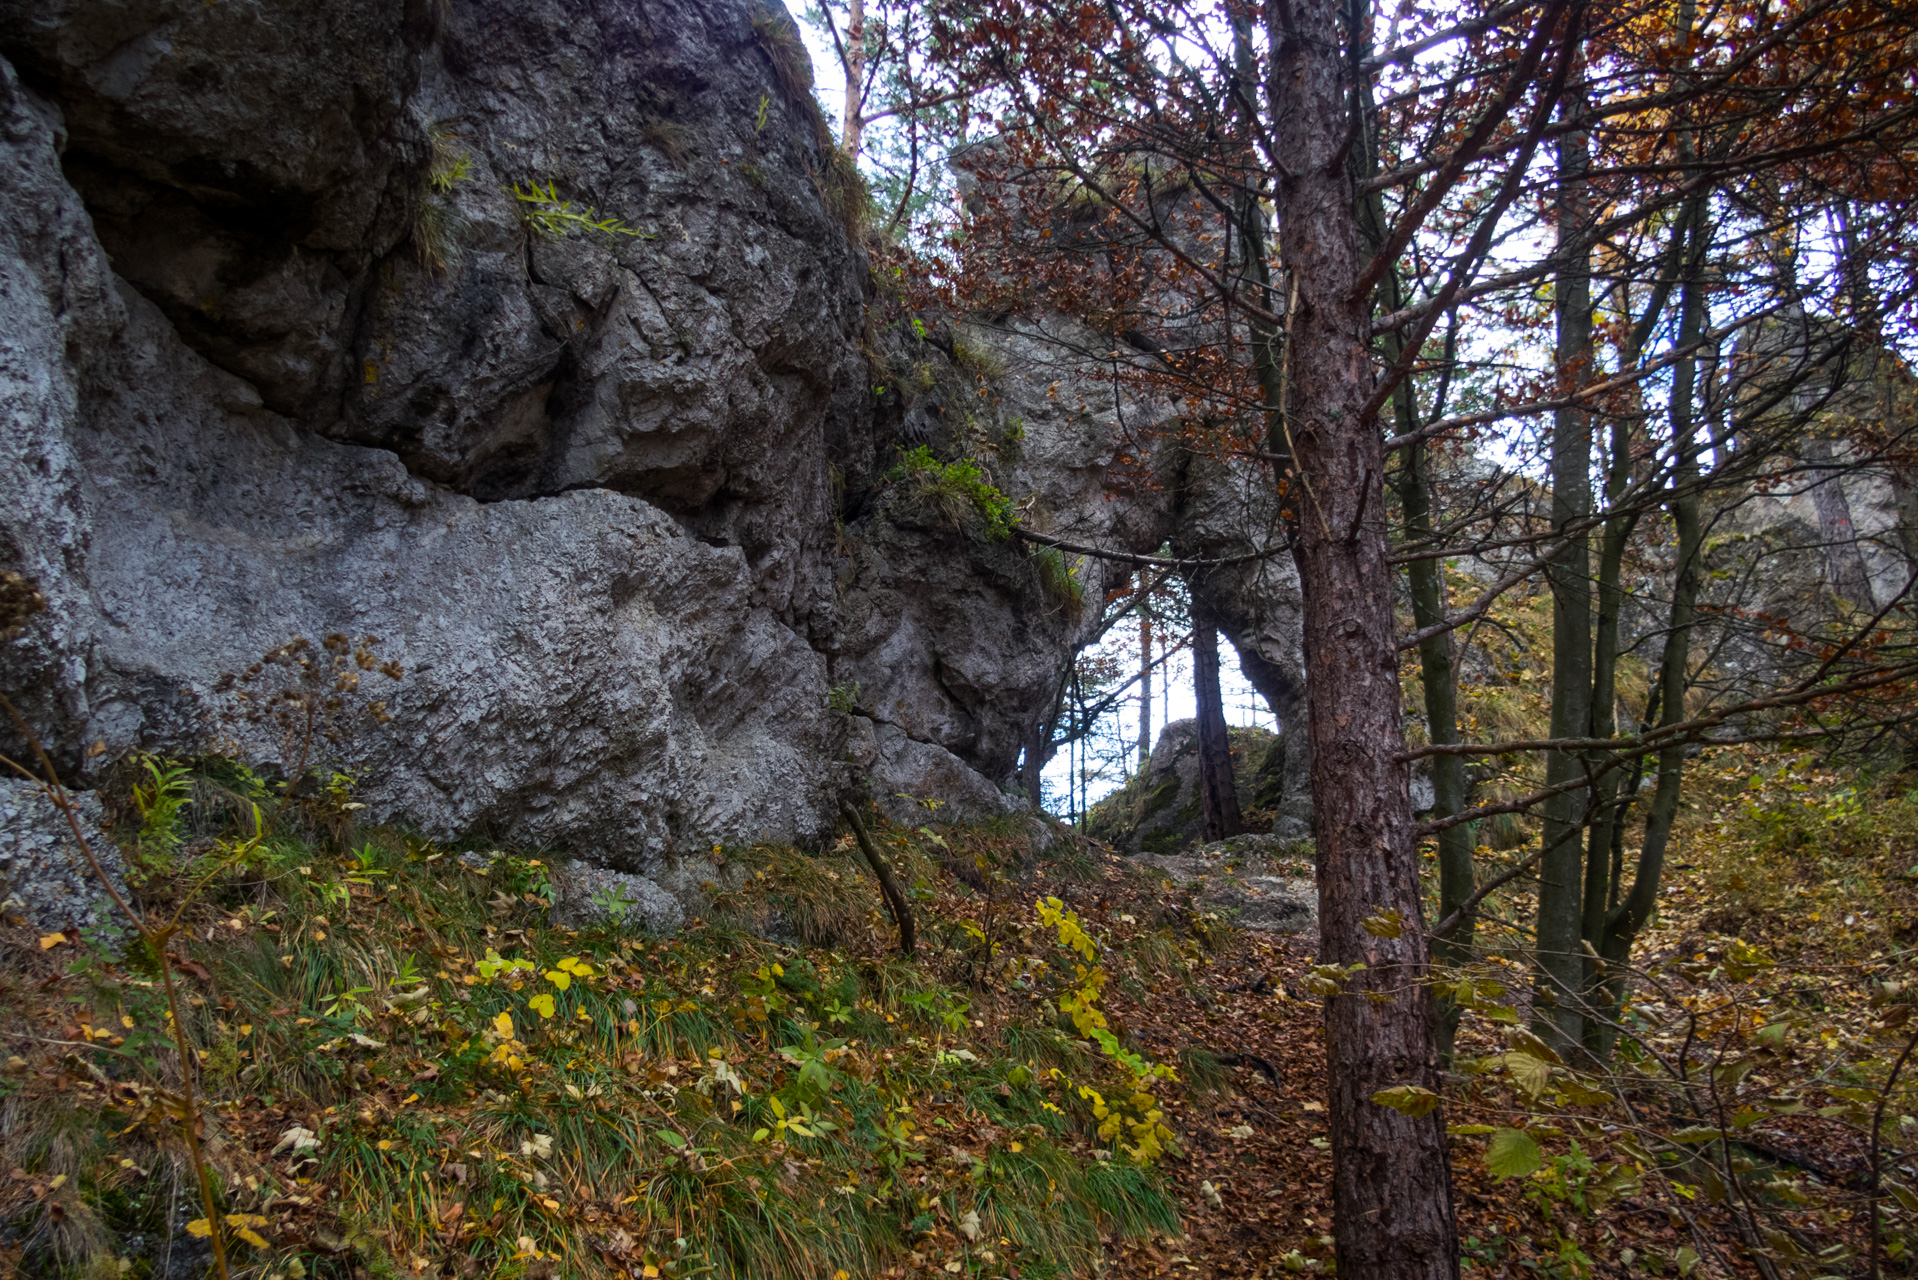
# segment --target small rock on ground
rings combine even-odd
[[[1138,862],[1152,867],[1179,886],[1195,886],[1198,906],[1219,913],[1240,927],[1264,933],[1297,934],[1317,931],[1317,894],[1311,841],[1264,835],[1244,835],[1202,846],[1184,854],[1140,855]]]
[[[74,927],[87,928],[114,921],[117,911],[74,838],[66,816],[39,785],[16,779],[0,779],[0,914],[21,916],[44,932]],[[102,831],[103,806],[96,793],[81,791],[68,793],[75,806],[83,836],[123,897],[125,868],[120,852]]]
[[[554,897],[552,918],[555,923],[571,927],[610,923],[629,929],[668,934],[677,932],[684,924],[685,912],[679,899],[648,877],[605,869],[574,858],[550,868]]]

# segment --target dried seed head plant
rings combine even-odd
[[[317,753],[342,754],[362,727],[391,723],[387,700],[373,697],[361,678],[375,673],[397,683],[405,676],[401,663],[378,656],[381,638],[367,634],[356,642],[343,633],[328,633],[317,647],[304,636],[297,636],[268,651],[242,673],[223,676],[213,690],[230,698],[219,719],[231,730],[246,725],[276,736],[283,783],[281,806],[303,788]]]

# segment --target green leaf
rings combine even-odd
[[[1504,1055],[1504,1064],[1515,1084],[1531,1098],[1536,1099],[1549,1087],[1552,1077],[1552,1066],[1529,1054],[1515,1051]]]
[[[1569,1078],[1560,1082],[1560,1089],[1568,1103],[1579,1106],[1591,1106],[1607,1104],[1615,1100],[1614,1095],[1601,1089],[1593,1088],[1578,1080]]]
[[[656,1130],[655,1135],[659,1141],[675,1149],[680,1149],[686,1147],[686,1139],[676,1131],[670,1130]]]
[[[1487,1146],[1486,1165],[1496,1180],[1502,1181],[1531,1174],[1543,1166],[1543,1155],[1536,1141],[1523,1130],[1502,1127],[1496,1130]]]
[[[1494,1126],[1479,1124],[1462,1124],[1449,1126],[1447,1133],[1452,1136],[1481,1136],[1490,1134],[1496,1131]]]
[[[1531,1057],[1551,1065],[1563,1065],[1563,1060],[1558,1053],[1542,1040],[1525,1029],[1516,1029],[1511,1032],[1512,1052]]]
[[[1381,1090],[1372,1094],[1371,1101],[1376,1104],[1390,1108],[1412,1118],[1425,1116],[1437,1108],[1440,1102],[1440,1095],[1428,1089],[1414,1085],[1404,1085]]]
[[[1700,1143],[1714,1141],[1724,1136],[1723,1131],[1714,1126],[1688,1126],[1669,1134],[1670,1140],[1680,1143]]]

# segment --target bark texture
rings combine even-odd
[[[1200,793],[1206,841],[1217,841],[1243,832],[1244,826],[1235,786],[1233,764],[1223,709],[1217,631],[1210,617],[1195,618],[1193,645],[1195,697],[1197,712]]]
[[[1320,864],[1321,955],[1324,962],[1358,967],[1326,1006],[1327,1075],[1330,1080],[1336,1234],[1340,1275],[1348,1280],[1457,1276],[1457,1246],[1442,1113],[1412,1119],[1370,1100],[1376,1091],[1397,1085],[1439,1086],[1420,907],[1403,741],[1393,600],[1383,498],[1384,459],[1379,427],[1363,413],[1374,381],[1365,339],[1368,299],[1353,288],[1360,278],[1355,190],[1343,147],[1350,131],[1339,0],[1274,0],[1267,12],[1273,53],[1270,118],[1284,121],[1293,149],[1275,192],[1282,259],[1292,274],[1283,395],[1299,480],[1286,496],[1297,521],[1294,551],[1304,594],[1304,643],[1316,839]],[[1365,918],[1392,911],[1405,925],[1396,937],[1377,937],[1362,927]]]

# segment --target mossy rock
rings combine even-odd
[[[1199,795],[1196,722],[1188,718],[1166,726],[1144,770],[1135,773],[1124,786],[1091,808],[1088,818],[1088,833],[1124,851],[1164,854],[1195,846],[1203,840],[1203,812]],[[1278,799],[1289,792],[1283,740],[1265,729],[1235,726],[1227,731],[1233,759],[1235,788],[1243,811],[1277,809]]]

